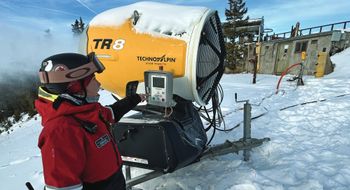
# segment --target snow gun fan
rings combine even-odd
[[[104,72],[96,76],[101,83],[102,88],[122,97],[135,93],[143,93],[147,91],[150,95],[146,105],[136,107],[142,112],[121,119],[114,129],[115,136],[124,164],[166,172],[170,172],[194,162],[200,157],[207,144],[206,132],[200,118],[198,111],[193,102],[200,106],[206,106],[210,101],[215,102],[212,98],[218,95],[217,88],[223,73],[225,52],[224,43],[220,21],[217,12],[203,7],[189,7],[147,2],[142,2],[109,10],[99,14],[90,22],[86,30],[86,34],[81,41],[81,52],[87,53],[94,52],[106,68]]]

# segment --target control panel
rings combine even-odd
[[[145,71],[145,89],[147,94],[149,94],[149,95],[147,100],[148,104],[153,105],[164,107],[169,107],[172,105],[173,99],[173,77],[172,73],[163,71]]]

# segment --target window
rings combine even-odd
[[[306,52],[308,43],[308,41],[302,41],[300,42],[296,42],[295,49],[295,53],[300,53],[304,51]]]
[[[289,45],[284,45],[284,53],[285,55],[288,51]]]

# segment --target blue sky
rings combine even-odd
[[[137,0],[29,0],[0,0],[0,26],[3,25],[15,26],[21,28],[29,28],[38,29],[43,31],[48,28],[55,30],[66,28],[70,32],[70,24],[77,18],[81,17],[87,22],[93,18],[97,14],[108,9],[133,3],[138,2]],[[264,16],[265,20],[265,28],[273,28],[275,33],[289,31],[292,25],[299,21],[302,28],[342,21],[350,20],[350,0],[332,0],[334,1],[325,0],[246,0],[246,7],[248,7],[248,15],[252,18],[258,18]],[[224,11],[228,6],[228,0],[155,0],[159,2],[183,5],[200,6],[208,7],[219,11],[221,20],[225,21]]]

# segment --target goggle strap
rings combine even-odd
[[[49,71],[51,72],[41,71],[39,72],[39,76],[41,83],[45,84],[50,83],[62,83],[75,81],[86,77],[96,72],[101,72],[97,65],[92,61],[89,63],[76,68],[64,71]]]
[[[98,74],[99,73],[102,73],[103,72],[105,68],[104,66],[100,61],[95,54],[95,52],[92,52],[88,54],[89,62],[93,62],[95,65],[97,69]]]

